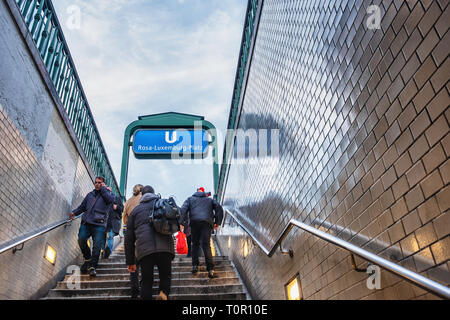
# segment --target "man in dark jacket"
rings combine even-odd
[[[155,231],[149,222],[149,216],[153,209],[155,202],[159,197],[154,194],[154,189],[150,186],[145,186],[142,190],[142,195],[139,205],[133,209],[128,219],[125,237],[125,246],[126,262],[129,272],[136,272],[136,264],[139,263],[142,275],[141,298],[148,300],[152,299],[153,276],[154,265],[157,265],[160,279],[158,300],[166,300],[170,292],[171,278],[171,264],[174,257],[174,244],[172,235],[164,235]]]
[[[101,249],[104,247],[106,227],[108,216],[108,210],[109,206],[114,200],[112,193],[106,188],[104,177],[96,177],[94,187],[96,188],[86,196],[80,206],[70,213],[70,219],[72,219],[84,212],[81,223],[78,236],[78,242],[84,258],[85,260],[80,270],[82,273],[86,273],[89,267],[89,274],[92,276],[96,276],[96,269],[98,262]],[[87,242],[91,236],[93,240],[93,247],[92,254]]]
[[[106,238],[103,258],[108,259],[114,248],[114,236],[119,235],[121,224],[123,208],[124,208],[121,198],[113,193],[114,200],[112,204],[110,204],[108,213],[109,212],[107,224],[106,229]],[[112,188],[108,187],[108,191],[112,192]]]
[[[193,266],[192,273],[197,273],[199,262],[198,254],[200,245],[201,246],[205,257],[206,266],[208,271],[208,278],[214,278],[214,264],[211,251],[210,242],[212,230],[216,230],[221,223],[223,218],[223,208],[213,199],[208,197],[205,192],[204,188],[199,188],[193,195],[186,200],[181,208],[181,213],[183,225],[187,226],[188,222],[191,229],[192,245],[192,264]]]

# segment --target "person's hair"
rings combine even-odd
[[[146,194],[147,193],[155,193],[154,188],[148,185],[144,187],[143,186],[141,193],[142,191],[142,195]]]
[[[105,178],[101,176],[99,176],[95,178],[95,180],[99,179],[100,180],[103,182],[105,182]]]
[[[133,195],[136,196],[142,191],[143,187],[143,185],[139,184],[138,184],[134,186],[133,189]]]

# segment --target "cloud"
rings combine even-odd
[[[246,3],[240,0],[192,0],[188,1],[164,0],[57,0],[54,4],[101,136],[117,179],[120,179],[123,136],[126,126],[141,115],[171,111],[204,115],[206,119],[214,123],[219,130],[226,130],[245,15]],[[212,191],[212,167],[203,165],[177,166],[168,161],[138,161],[130,158],[130,176],[128,180],[128,191],[134,183],[145,181],[156,181],[161,190],[167,191],[173,188],[183,197],[190,195],[194,185],[208,185]],[[66,8],[72,5],[79,6],[81,14],[80,29],[67,29],[64,22],[69,18]],[[182,183],[173,177],[183,177]]]

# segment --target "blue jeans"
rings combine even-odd
[[[105,244],[105,227],[93,225],[86,223],[80,226],[78,237],[78,242],[84,258],[86,260],[92,259],[91,260],[90,266],[96,268],[97,268],[100,252]],[[91,250],[88,245],[88,240],[91,236],[93,240],[93,244],[92,253],[91,255]]]
[[[107,234],[106,232],[106,242],[104,247],[102,247],[103,250],[107,248],[108,246],[111,251],[112,252],[114,248],[114,233],[111,229]]]

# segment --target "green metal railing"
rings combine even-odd
[[[246,19],[242,41],[237,72],[234,89],[231,109],[228,127],[230,129],[234,128],[236,116],[243,87],[244,78],[250,51],[251,42],[254,29],[254,25],[258,8],[258,0],[249,0]]]
[[[251,54],[250,50],[255,29],[255,23],[257,19],[257,14],[262,4],[262,0],[249,0],[248,3],[246,17],[241,44],[238,64],[235,78],[235,82],[229,117],[228,122],[227,133],[223,155],[223,159],[221,167],[218,187],[215,193],[221,198],[221,191],[224,186],[231,148],[233,141],[233,134],[238,116],[237,112],[238,110],[244,83],[247,66]]]
[[[85,154],[87,160],[95,176],[103,176],[116,194],[120,196],[120,191],[107,156],[79,78],[57,17],[51,0],[15,0],[42,59],[72,126],[76,136]]]

